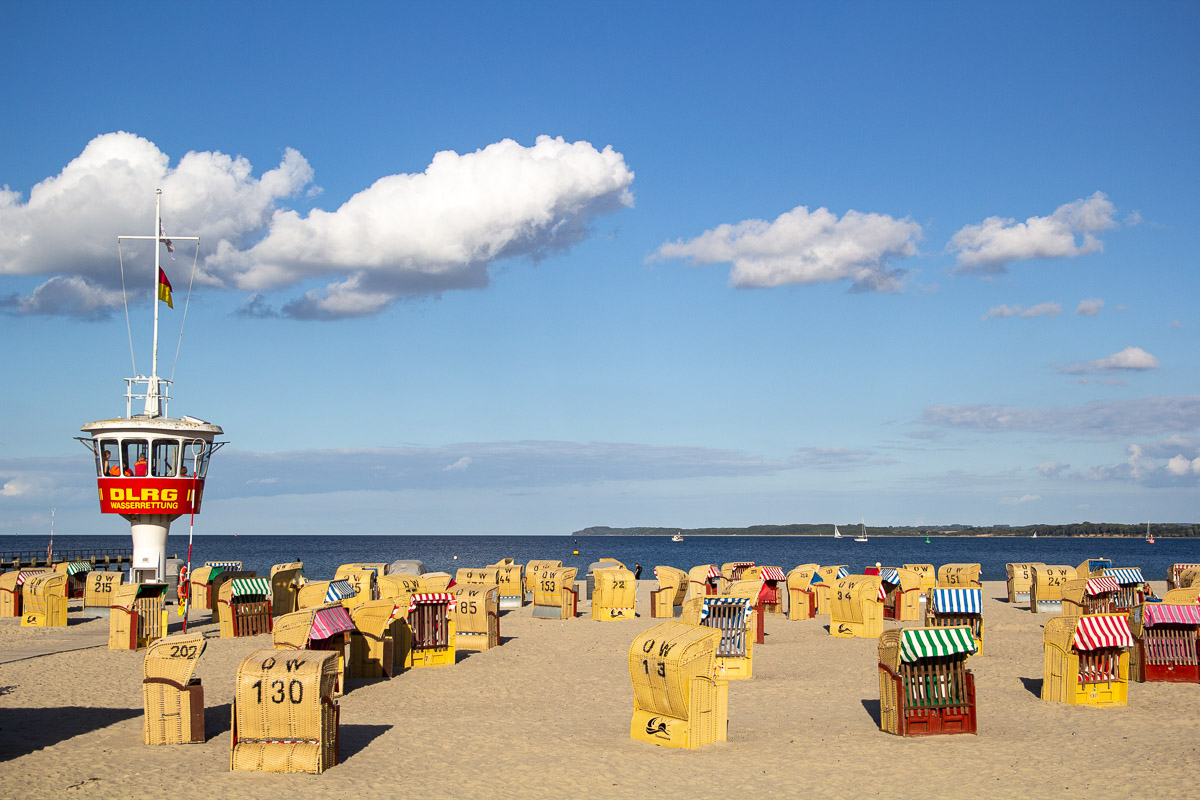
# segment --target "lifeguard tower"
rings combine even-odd
[[[117,240],[148,240],[154,243],[154,270],[151,277],[154,318],[150,376],[126,377],[125,416],[86,423],[81,430],[91,438],[77,437],[94,455],[101,513],[122,515],[130,524],[133,542],[133,557],[130,576],[131,583],[166,582],[166,543],[171,523],[181,516],[199,513],[210,456],[225,443],[213,441],[224,432],[221,427],[191,416],[172,417],[167,414],[171,381],[158,375],[158,337],[160,300],[171,304],[170,284],[159,265],[163,245],[172,252],[177,241],[198,241],[198,237],[164,236],[160,212],[161,190],[156,193],[154,234],[149,236],[119,236]],[[142,409],[135,414],[134,401],[145,401]]]

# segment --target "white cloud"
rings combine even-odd
[[[887,215],[848,210],[840,219],[824,207],[810,213],[806,206],[799,206],[770,222],[756,219],[721,225],[687,241],[679,240],[663,244],[652,257],[664,259],[686,258],[697,264],[733,263],[729,281],[735,287],[756,288],[850,280],[855,290],[897,291],[904,272],[891,266],[892,261],[913,255],[917,252],[915,242],[921,238],[921,226],[907,219],[899,220]]]
[[[1055,461],[1051,461],[1037,465],[1036,469],[1042,476],[1049,477],[1056,477],[1069,467],[1070,465]]]
[[[1056,302],[1049,301],[1038,304],[1027,309],[1019,305],[1009,306],[1004,304],[993,307],[981,317],[981,321],[986,321],[995,318],[1004,318],[1018,316],[1024,318],[1032,318],[1042,316],[1055,316],[1061,313],[1061,305]]]
[[[1190,474],[1195,474],[1200,475],[1200,457],[1190,460],[1182,454],[1178,454],[1168,460],[1166,467],[1171,474],[1177,476],[1184,476]]]
[[[110,293],[121,286],[114,238],[119,234],[147,234],[147,208],[156,188],[162,187],[165,233],[200,236],[202,245],[197,285],[258,291],[287,289],[309,279],[331,278],[330,285],[284,303],[282,313],[303,319],[374,315],[400,296],[486,286],[493,261],[521,256],[539,259],[582,240],[594,218],[632,204],[630,186],[634,177],[619,152],[543,136],[530,148],[505,139],[473,153],[438,152],[424,173],[385,175],[332,212],[315,209],[305,217],[280,206],[284,198],[315,193],[312,168],[299,152],[288,148],[279,166],[254,179],[249,161],[217,152],[189,152],[172,169],[168,156],[144,138],[119,131],[98,136],[56,176],[35,185],[26,204],[12,190],[0,190],[0,275],[56,275],[31,295],[4,302],[21,313],[61,313],[97,317],[120,302]],[[258,294],[246,302],[245,315],[267,317],[279,314]],[[126,268],[135,260],[137,244],[126,244]]]
[[[964,273],[1004,273],[1008,262],[1031,259],[1073,257],[1101,250],[1103,244],[1094,234],[1114,227],[1115,208],[1103,193],[1099,191],[1090,196],[1062,205],[1048,217],[1031,217],[1021,223],[1011,218],[989,217],[979,224],[965,226],[952,237],[947,249],[958,254],[956,271]],[[1077,234],[1082,234],[1082,243],[1076,240]]]
[[[162,188],[164,231],[197,236],[210,245],[236,246],[267,224],[280,199],[296,193],[313,179],[311,168],[299,153],[288,148],[279,166],[254,179],[247,160],[215,152],[189,152],[171,169],[168,156],[147,140],[125,131],[98,135],[58,175],[45,179],[31,189],[28,203],[10,192],[0,204],[0,275],[52,275],[67,271],[69,278],[83,278],[89,286],[121,287],[116,244],[117,235],[149,235],[148,210],[156,188]],[[201,272],[200,281],[212,284],[221,278]],[[43,303],[30,306],[39,313],[51,313]],[[126,256],[131,256],[139,245],[126,244]]]
[[[23,297],[14,297],[10,300],[0,301],[0,306],[13,307],[21,314],[32,315],[58,315],[96,319],[105,318],[122,303],[122,293],[118,290],[105,288],[79,276],[56,276],[37,287],[31,294]]]
[[[1160,368],[1160,363],[1156,357],[1140,348],[1131,346],[1107,357],[1062,368],[1058,371],[1063,374],[1104,374],[1116,372],[1145,371]]]
[[[1077,315],[1090,316],[1098,315],[1105,304],[1102,299],[1094,298],[1081,300],[1074,313]]]
[[[487,286],[489,266],[497,260],[522,256],[539,259],[575,244],[585,236],[593,219],[633,204],[630,188],[634,176],[621,155],[609,147],[597,151],[590,143],[540,136],[531,148],[507,139],[472,153],[438,152],[423,173],[387,175],[355,195],[333,213],[315,209],[305,218],[293,211],[276,211],[265,239],[243,252],[225,250],[214,259],[240,288],[257,291],[286,287],[316,276],[340,275],[344,278],[285,307],[284,313],[302,317],[338,317],[374,314],[401,296]]]
[[[1036,409],[976,404],[953,406],[930,406],[924,409],[920,422],[926,425],[997,433],[1014,432],[1031,432],[1102,439],[1115,439],[1138,435],[1172,434],[1200,429],[1200,396],[1183,397],[1154,397],[1119,401],[1091,403],[1071,408]]]
[[[453,463],[445,467],[444,466],[444,471],[465,471],[471,463],[472,459],[468,456],[463,456]]]
[[[1011,497],[1001,498],[999,502],[1004,505],[1013,506],[1025,504],[1041,500],[1041,496],[1036,494],[1026,494],[1020,497]]]

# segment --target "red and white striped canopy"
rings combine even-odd
[[[721,573],[719,567],[715,565],[709,565],[707,574],[707,578],[712,579],[721,577]]]
[[[1118,648],[1131,647],[1135,644],[1125,615],[1105,614],[1103,615],[1086,615],[1077,620],[1073,643],[1076,650],[1094,650],[1104,648]]]
[[[1200,605],[1185,605],[1149,603],[1145,605],[1144,624],[1148,626],[1164,624],[1200,625]]]
[[[1114,578],[1105,576],[1088,579],[1086,586],[1086,593],[1093,596],[1104,593],[1115,592],[1120,592],[1120,587]]]
[[[27,578],[34,575],[51,571],[47,569],[32,569],[30,570],[23,570],[19,571],[16,582],[18,586],[23,585]]]
[[[411,595],[409,610],[410,614],[419,604],[442,604],[451,605],[455,603],[456,599],[453,594],[445,592],[440,592],[436,593],[420,593]]]
[[[774,566],[763,566],[760,571],[760,579],[770,581],[786,581],[786,577],[781,568]]]

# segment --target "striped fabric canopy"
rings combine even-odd
[[[1087,615],[1079,618],[1076,625],[1073,643],[1076,650],[1094,650],[1102,648],[1114,648],[1133,647],[1134,641],[1125,615],[1109,614]]]
[[[763,566],[760,572],[760,579],[767,581],[786,581],[786,577],[781,568],[773,566]]]
[[[268,596],[272,595],[271,582],[269,578],[243,578],[231,580],[231,597],[248,596]]]
[[[22,570],[18,573],[17,580],[17,586],[21,585],[26,581],[27,577],[47,572],[47,569],[34,569],[30,570]]]
[[[712,597],[705,597],[702,606],[700,616],[701,620],[706,619],[709,615],[711,606],[741,606],[745,611],[749,611],[752,606],[753,602],[750,598]]]
[[[746,568],[755,566],[755,562],[751,561],[737,561],[735,562],[730,562],[731,569]]]
[[[982,614],[982,590],[978,588],[934,588],[933,593],[933,609],[939,613],[951,613]]]
[[[1162,624],[1200,625],[1200,605],[1183,605],[1154,603],[1145,605],[1144,625],[1149,626]]]
[[[325,598],[325,603],[336,602],[346,598],[354,597],[356,593],[354,589],[348,581],[344,580],[335,580],[330,582]]]
[[[707,579],[716,579],[721,577],[720,568],[716,565],[709,565],[707,575]]]
[[[204,566],[215,567],[230,568],[240,570],[242,567],[242,561],[206,561]]]
[[[318,609],[315,613],[309,633],[309,639],[326,639],[338,633],[354,630],[354,625],[348,613],[344,607],[335,607]]]
[[[419,604],[446,604],[451,605],[456,602],[456,598],[452,593],[444,592],[438,592],[434,593],[419,593],[411,595],[409,609],[410,614]]]
[[[89,572],[95,570],[91,562],[79,561],[68,563],[66,569],[66,575],[74,575],[83,572]]]
[[[975,653],[977,648],[970,627],[913,628],[903,629],[901,636],[901,644],[900,659],[906,663],[911,663],[922,658],[944,656],[962,653]]]
[[[1139,568],[1109,568],[1105,570],[1105,576],[1112,577],[1119,585],[1138,585],[1146,583]]]
[[[885,582],[894,585],[900,585],[900,580],[899,575],[897,570],[893,568],[882,568],[879,573],[880,578]]]
[[[1099,594],[1120,591],[1120,587],[1112,577],[1102,576],[1088,579],[1085,590],[1088,595],[1094,596]]]
[[[836,579],[841,579],[847,577],[850,573],[849,568],[844,566],[839,568],[836,575]]]

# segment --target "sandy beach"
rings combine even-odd
[[[698,797],[745,793],[792,797],[1116,797],[1163,798],[1193,796],[1200,759],[1200,686],[1132,683],[1127,707],[1101,709],[1050,704],[1039,699],[1043,656],[1041,626],[1048,617],[1005,602],[1003,582],[984,583],[985,652],[968,661],[977,679],[979,734],[905,739],[878,730],[877,641],[829,637],[827,616],[800,622],[769,615],[766,644],[755,647],[754,679],[730,683],[728,742],[688,751],[656,747],[628,738],[633,699],[626,657],[633,637],[658,622],[649,617],[649,581],[642,580],[637,619],[610,622],[533,619],[530,606],[503,614],[501,648],[461,654],[453,667],[408,671],[388,681],[353,681],[341,702],[341,763],[320,775],[229,772],[230,708],[237,665],[249,651],[271,647],[270,636],[220,640],[215,623],[190,626],[210,638],[197,671],[205,688],[207,742],[193,745],[146,746],[141,743],[143,652],[106,650],[107,616],[80,622],[76,611],[67,629],[20,628],[17,618],[0,620],[0,798],[73,795],[132,798],[281,796],[373,798],[402,794],[424,797],[645,797],[681,793]],[[42,649],[70,650],[39,656]]]

